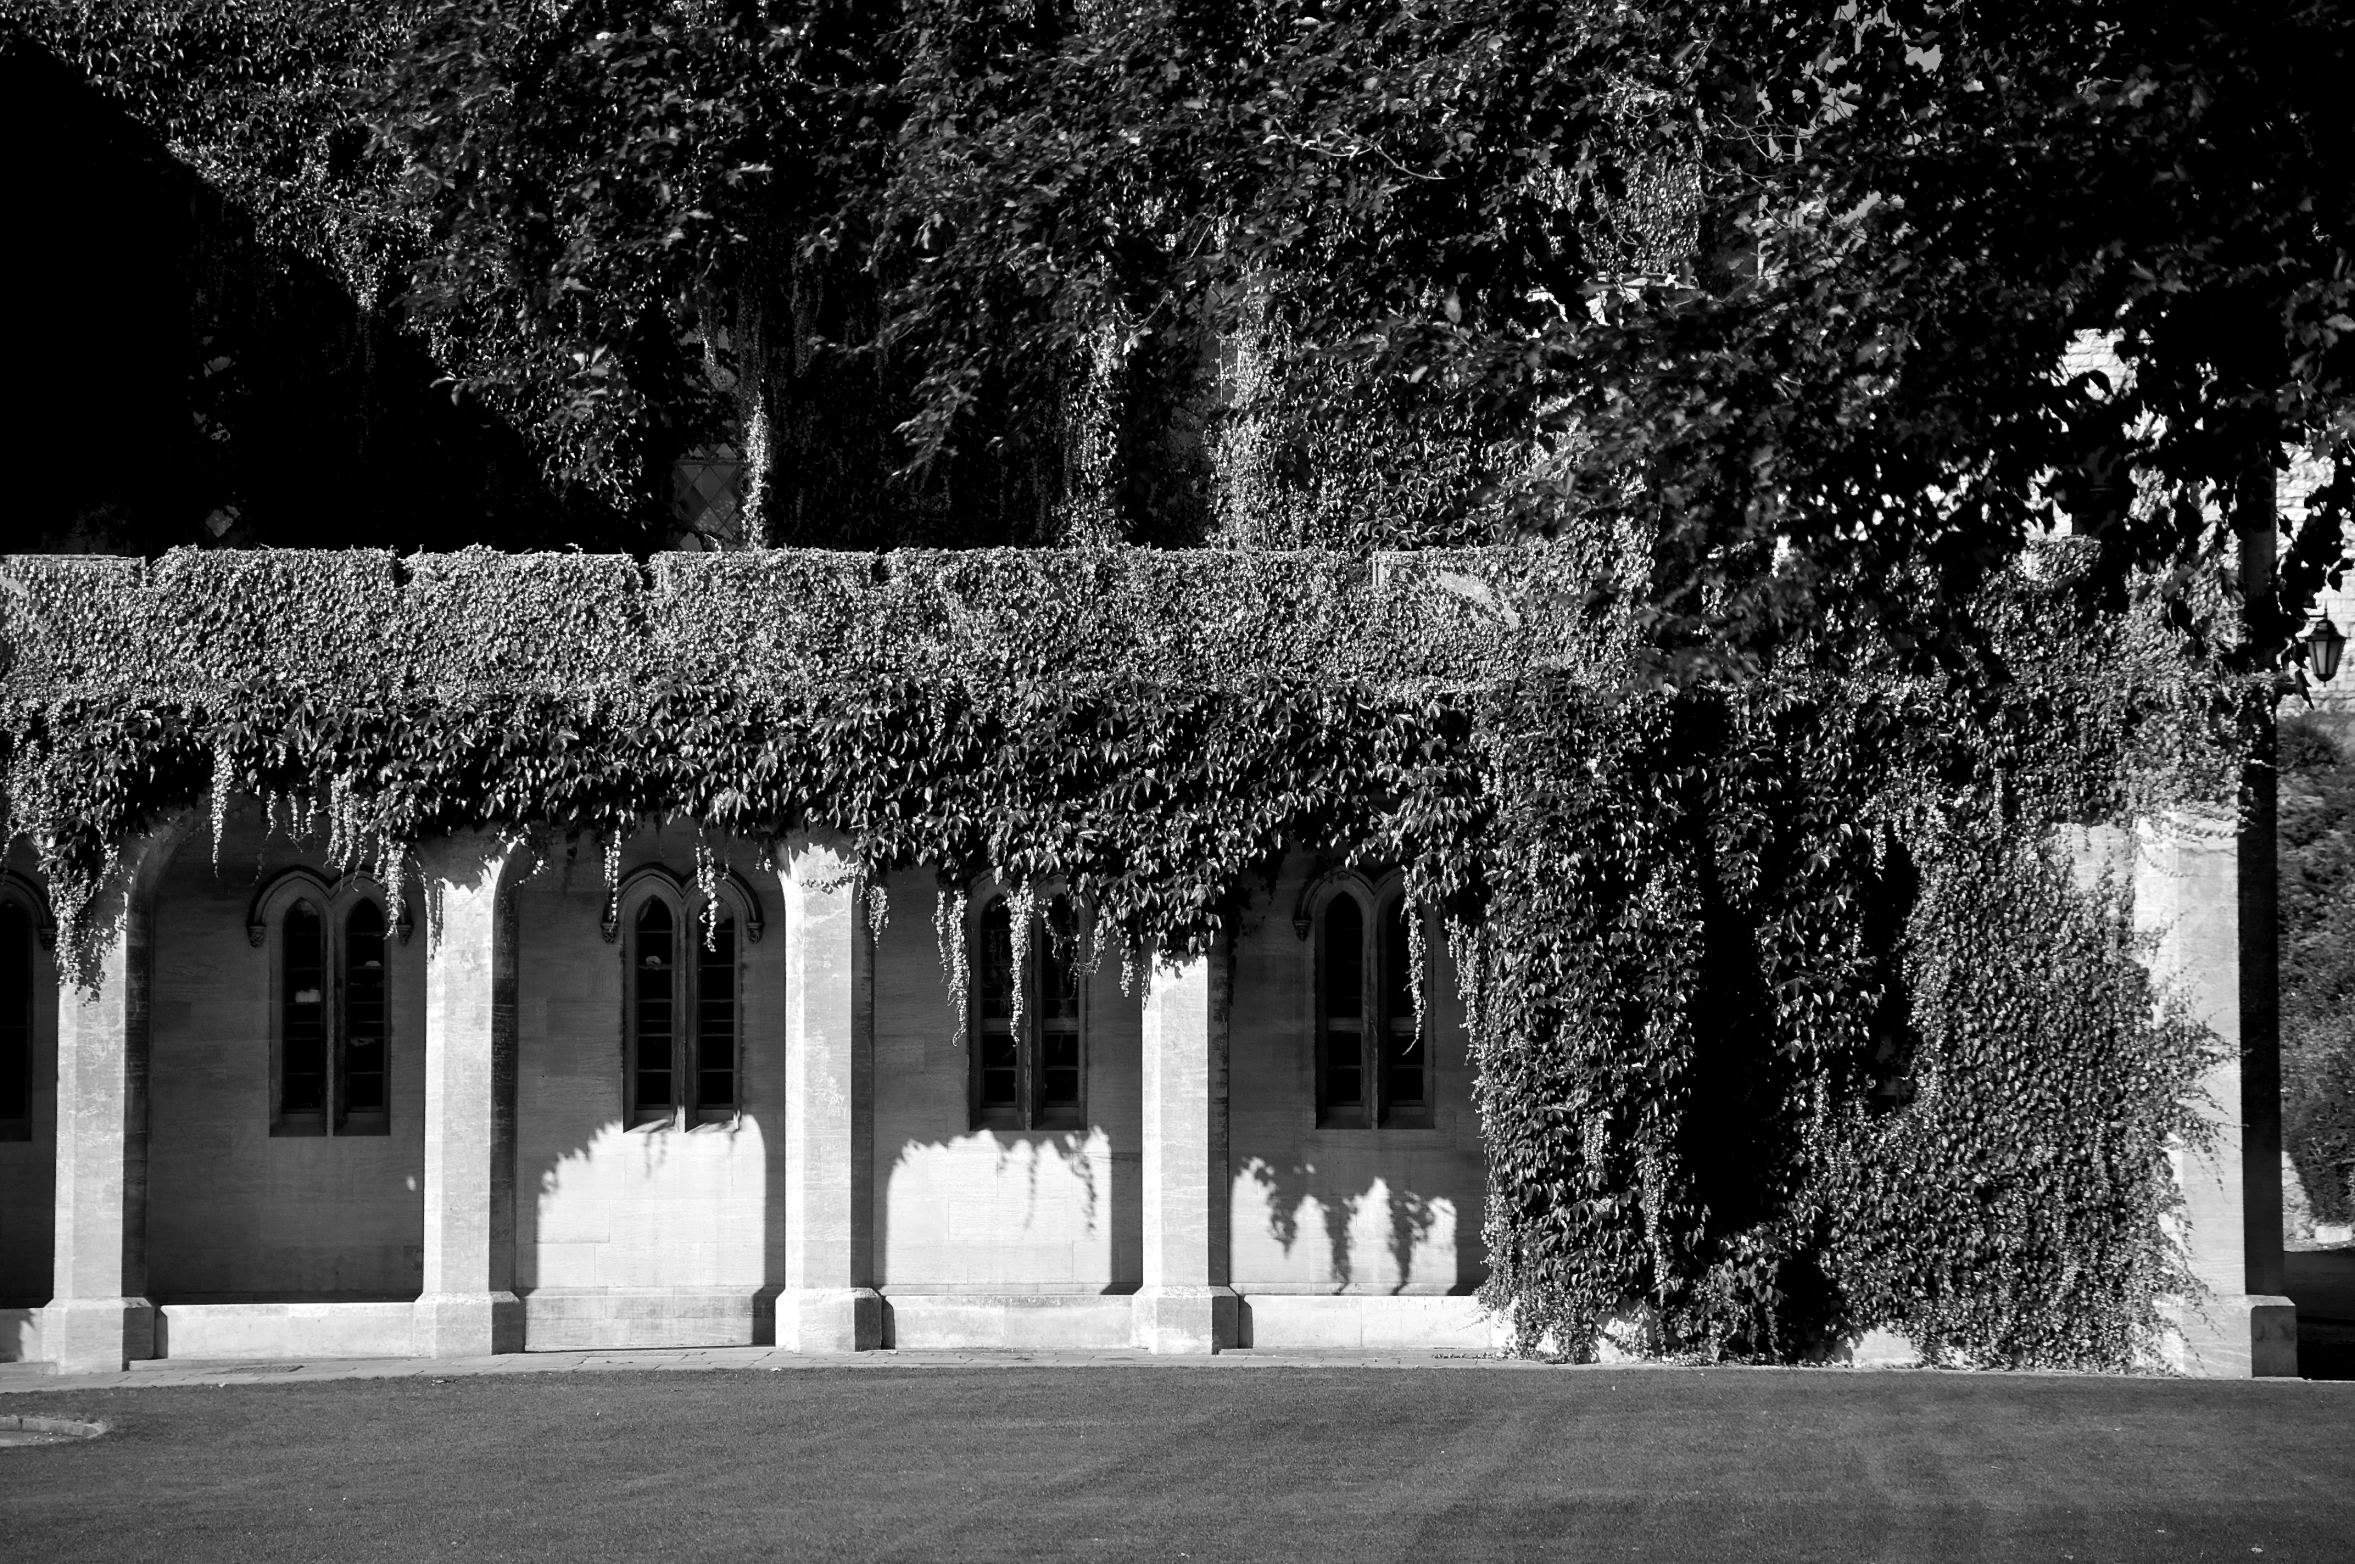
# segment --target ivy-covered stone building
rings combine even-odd
[[[1557,547],[1377,558],[1104,552],[660,557],[179,553],[159,561],[15,558],[3,562],[10,841],[0,899],[0,1354],[87,1372],[142,1358],[389,1356],[768,1342],[812,1351],[944,1347],[1691,1349],[1710,1228],[1673,1256],[1654,1214],[1650,1282],[1589,1307],[1535,1266],[1514,1124],[1553,1123],[1599,1168],[1615,1123],[1601,1086],[1517,1087],[1527,1061],[1583,1026],[1512,935],[1520,849],[1580,805],[1521,767],[1500,690],[1614,690],[1619,631],[1583,601],[1579,550]],[[2030,1195],[2035,1125],[1988,1153],[2027,1211],[1935,1284],[2017,1312],[2096,1162],[2136,1192],[2110,1221],[2157,1292],[2051,1297],[2105,1362],[2124,1352],[2206,1373],[2294,1373],[2295,1323],[2279,1287],[2277,1129],[2241,1059],[2240,929],[2231,818],[2177,798],[2162,807],[2033,823],[2100,905],[2130,910],[2158,989],[2127,987],[2102,1049],[2138,1047],[2157,992],[2220,1050],[2151,1056],[2146,1095],[2116,1109],[2085,1088],[2082,1135],[2043,1152],[2051,1195]],[[1884,1146],[1941,1098],[1998,1088],[1940,1054],[1935,977],[1864,909],[1821,968],[1915,973],[1905,1046],[1858,1032],[1838,1072],[1773,1088]],[[1960,1339],[1953,1325],[1856,1300],[1778,1347],[1726,1325],[1718,1346],[1775,1356]],[[1686,1102],[1753,1068],[1705,1042]],[[1821,1271],[1865,1301],[1872,1267],[1838,1242]],[[1876,875],[1918,809],[1855,864]],[[2056,1042],[2053,1072],[2090,1067]]]

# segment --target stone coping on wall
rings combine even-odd
[[[1129,549],[924,551],[865,554],[804,550],[629,556],[562,553],[175,550],[161,557],[0,556],[0,691],[23,701],[89,696],[194,701],[260,680],[290,689],[615,695],[678,682],[772,692],[891,683],[1080,688],[1140,680],[1216,688],[1283,676],[1375,687],[1483,684],[1539,665],[1600,670],[1619,639],[1587,602],[1599,570],[1592,548],[1545,544],[1378,555]]]

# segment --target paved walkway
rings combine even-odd
[[[1450,1367],[1543,1372],[1564,1370],[1573,1366],[1465,1352],[1287,1351],[1234,1350],[1207,1356],[1164,1356],[1138,1350],[1062,1351],[869,1351],[845,1354],[807,1354],[758,1346],[526,1352],[477,1358],[253,1360],[162,1359],[137,1363],[124,1373],[64,1376],[49,1372],[47,1364],[0,1364],[0,1392],[91,1388],[272,1383],[334,1379],[433,1378],[492,1375],[655,1370],[947,1369],[1118,1366],[1153,1368],[1347,1367],[1352,1368]]]
[[[1583,1367],[1463,1351],[1229,1351],[1210,1356],[1160,1356],[1139,1350],[1055,1351],[1042,1350],[872,1351],[849,1354],[802,1354],[765,1346],[533,1352],[460,1359],[152,1360],[117,1374],[59,1376],[42,1364],[0,1363],[0,1392],[83,1388],[274,1383],[315,1380],[403,1378],[445,1379],[481,1375],[663,1370],[952,1369],[1103,1366],[1233,1369],[1260,1367],[1393,1368],[1449,1367],[1520,1372],[1577,1372]],[[2342,1334],[2355,1339],[2355,1250],[2289,1255],[2290,1285],[2307,1332],[2336,1342]],[[1596,1367],[1673,1367],[1624,1361]]]

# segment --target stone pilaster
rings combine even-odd
[[[2250,944],[2266,936],[2270,909],[2245,907],[2240,835],[2230,811],[2176,810],[2141,824],[2136,842],[2134,888],[2137,925],[2154,941],[2153,972],[2223,1040],[2223,1056],[2201,1083],[2216,1132],[2208,1148],[2173,1153],[2183,1200],[2180,1231],[2193,1271],[2211,1294],[2179,1305],[2180,1369],[2201,1377],[2293,1376],[2298,1372],[2295,1306],[2282,1292],[2278,1041],[2271,1031],[2270,996],[2244,993],[2244,961],[2268,968],[2267,952]]]
[[[1134,1301],[1136,1344],[1159,1353],[1208,1353],[1238,1344],[1240,1302],[1229,1284],[1229,1161],[1227,1135],[1228,959],[1223,949],[1206,956],[1154,961],[1149,972],[1142,1027],[1142,1286]]]
[[[517,1022],[515,1018],[516,935],[512,902],[503,884],[522,849],[508,839],[470,832],[428,844],[420,850],[428,917],[425,1046],[424,1228],[423,1287],[415,1306],[419,1351],[435,1357],[478,1356],[523,1350],[523,1309],[514,1291]]]
[[[118,867],[90,910],[93,956],[89,988],[66,983],[59,992],[53,1293],[42,1321],[43,1348],[60,1373],[120,1372],[129,1361],[154,1357],[155,1315],[147,1293],[146,1252],[149,1028],[154,885],[191,829],[194,816],[182,814],[128,844]]]
[[[808,1352],[849,1352],[882,1346],[882,1300],[872,1286],[873,951],[859,866],[839,839],[812,835],[790,843],[781,877],[786,937],[785,1227],[783,1288],[776,1301],[776,1343],[784,1349]]]

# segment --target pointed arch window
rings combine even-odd
[[[736,1103],[736,1062],[739,1021],[736,924],[733,917],[722,915],[698,949],[696,1000],[697,1026],[695,1044],[696,1102],[703,1108],[733,1110]]]
[[[374,891],[346,883],[334,890],[307,870],[291,871],[261,894],[249,925],[257,941],[271,949],[271,1133],[275,1135],[380,1135],[390,1132],[393,1027],[388,918]]]
[[[1354,1126],[1369,1123],[1365,1040],[1365,934],[1362,908],[1356,897],[1346,892],[1335,896],[1326,907],[1320,930],[1320,1121],[1334,1126]]]
[[[341,981],[342,1009],[339,1104],[346,1127],[371,1115],[380,1122],[388,1112],[389,1008],[386,920],[382,909],[372,900],[363,899],[345,913]]]
[[[739,934],[748,924],[732,882],[708,909],[693,904],[669,872],[650,869],[624,890],[626,1051],[629,1122],[636,1127],[731,1121],[739,1108],[743,991]]]
[[[1385,900],[1379,920],[1380,957],[1379,1110],[1381,1123],[1403,1125],[1429,1125],[1429,1052],[1418,1030],[1413,988],[1413,949],[1405,897],[1396,893]],[[1423,979],[1426,1001],[1432,990],[1428,972]],[[1430,1025],[1426,1002],[1423,1030]]]
[[[30,1140],[33,1090],[34,1016],[36,985],[35,922],[28,908],[12,897],[0,901],[0,1140]]]
[[[1336,1128],[1429,1126],[1432,1111],[1427,1009],[1418,1028],[1414,999],[1414,951],[1404,894],[1395,888],[1376,894],[1351,878],[1329,892],[1316,915],[1316,1071],[1318,1124]],[[1432,992],[1426,972],[1424,994]]]
[[[319,909],[307,901],[297,901],[286,911],[281,932],[279,1116],[282,1123],[324,1130],[328,1097],[328,1019],[325,921]]]
[[[634,922],[632,957],[633,1079],[635,1104],[642,1118],[673,1118],[677,1104],[677,943],[672,910],[664,900],[650,898],[640,907]]]
[[[1079,917],[1068,896],[1052,896],[1033,914],[1021,962],[1015,960],[1012,898],[1000,892],[985,899],[978,915],[975,940],[972,1069],[973,1125],[977,1128],[1016,1130],[1085,1129],[1087,1058],[1085,978],[1078,969]]]

